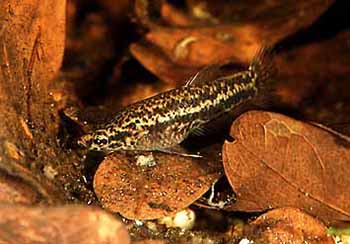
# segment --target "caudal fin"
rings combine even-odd
[[[277,70],[276,69],[273,62],[273,48],[271,47],[262,47],[257,53],[253,59],[249,67],[250,74],[252,79],[260,90],[271,89],[272,86],[274,82],[274,76]]]

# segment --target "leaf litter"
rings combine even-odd
[[[327,234],[326,226],[318,220],[296,208],[278,208],[263,214],[246,226],[243,232],[248,240],[254,243],[269,243],[273,244],[284,243],[290,243],[301,244],[305,243],[316,244],[330,244],[334,243],[333,239]]]
[[[166,216],[170,216],[190,205],[209,189],[213,181],[217,180],[221,173],[221,165],[214,162],[186,157],[182,157],[158,153],[151,153],[155,164],[141,166],[137,164],[138,156],[130,156],[119,154],[113,154],[107,157],[100,165],[96,172],[94,179],[94,189],[103,207],[112,211],[117,212],[129,219],[137,219],[141,220],[152,219],[157,219]]]
[[[233,189],[237,195],[237,201],[231,208],[241,211],[263,211],[268,209],[289,206],[297,207],[327,222],[350,221],[350,195],[348,190],[349,178],[350,142],[349,138],[329,129],[296,120],[283,115],[270,112],[252,111],[241,115],[232,125],[230,134],[235,138],[235,142],[225,142],[223,149],[223,158],[226,175]]]

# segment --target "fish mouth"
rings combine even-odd
[[[77,140],[77,145],[82,148],[89,148],[91,146],[92,142],[93,139],[91,135],[87,134],[89,135],[85,135],[81,137]]]

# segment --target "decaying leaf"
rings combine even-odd
[[[254,221],[244,228],[244,234],[252,243],[261,244],[267,243],[274,244],[285,243],[302,244],[306,243],[311,244],[330,244],[334,243],[333,239],[327,235],[326,227],[319,221],[298,209],[292,208],[282,208],[278,209],[272,210],[260,216]]]
[[[184,11],[177,8],[173,5],[166,1],[163,1],[160,7],[161,16],[166,23],[171,26],[178,27],[182,26],[184,27],[200,25],[201,23],[200,19],[196,18],[193,16],[189,15]]]
[[[172,84],[182,83],[198,70],[199,69],[175,65],[167,56],[162,53],[160,49],[156,47],[149,44],[134,43],[130,45],[130,50],[133,55],[139,59],[142,64],[148,68],[151,72],[156,73],[158,77]],[[154,51],[148,51],[152,49]]]
[[[235,3],[226,3],[221,6],[223,12],[227,12],[227,8],[233,10],[229,15],[239,17],[237,19],[226,21],[211,18],[207,19],[207,26],[192,20],[176,12],[172,15],[169,13],[170,9],[168,6],[156,8],[147,1],[136,1],[136,13],[141,21],[151,29],[145,36],[144,41],[131,45],[131,52],[146,68],[163,80],[173,83],[178,81],[171,78],[182,76],[177,74],[180,67],[185,67],[194,70],[209,64],[218,63],[233,59],[239,63],[246,63],[250,61],[258,49],[267,44],[271,45],[294,33],[301,28],[304,28],[310,25],[324,12],[333,1],[320,1],[316,0],[307,2],[301,1],[290,1],[282,4],[277,2],[268,4],[263,1],[258,4],[249,4],[249,11],[239,18],[242,8],[248,8],[244,4],[239,2]],[[156,56],[163,62],[164,55],[175,65],[165,73],[164,65],[158,69],[153,63],[161,62],[156,59],[152,61],[143,57]],[[164,15],[165,19],[172,24],[179,23],[180,27],[168,26],[160,24],[162,20],[156,20],[152,17],[157,11]],[[153,49],[148,47],[153,45]],[[135,51],[136,46],[138,51]]]
[[[237,194],[237,202],[233,205],[233,209],[243,211],[260,211],[272,208],[291,206],[300,208],[311,214],[329,222],[344,221],[350,221],[350,194],[348,190],[350,169],[350,140],[346,137],[339,134],[312,124],[301,122],[280,114],[266,112],[252,111],[242,115],[232,125],[230,134],[235,138],[235,142],[225,142],[223,149],[223,158],[225,171],[232,188]]]
[[[0,243],[65,243],[88,244],[98,243],[115,244],[127,244],[131,242],[127,231],[123,224],[112,216],[98,209],[80,206],[67,206],[54,208],[38,207],[26,207],[14,205],[11,206],[2,204],[0,207],[0,225],[7,228],[0,228]]]
[[[209,64],[215,63],[229,59],[245,62],[249,62],[259,48],[263,40],[258,35],[259,30],[252,26],[235,26],[235,28],[227,26],[218,26],[214,27],[195,29],[184,29],[162,28],[146,34],[145,38],[150,42],[161,48],[164,54],[172,60],[175,64],[190,67],[202,67]]]
[[[94,182],[94,189],[103,207],[114,212],[118,212],[128,219],[155,219],[166,216],[172,215],[188,206],[196,200],[209,189],[211,185],[221,174],[221,165],[214,162],[207,162],[206,158],[198,159],[190,158],[158,153],[154,153],[146,157],[153,157],[155,165],[149,166],[141,166],[137,156],[127,156],[120,154],[113,154],[107,157],[100,165],[95,175]]]

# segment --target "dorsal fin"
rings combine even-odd
[[[242,66],[238,64],[231,61],[221,64],[215,64],[209,65],[205,67],[198,72],[193,76],[186,82],[185,86],[189,86],[208,82],[213,81],[225,76],[230,75],[233,73],[237,72],[238,69],[242,67]]]

